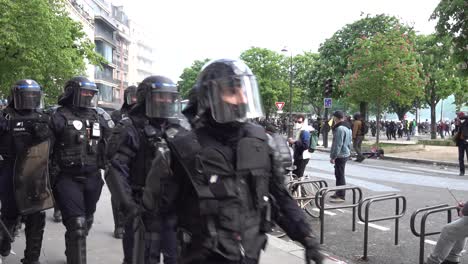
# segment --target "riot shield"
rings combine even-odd
[[[31,147],[22,153],[18,153],[15,163],[14,173],[14,179],[15,197],[20,214],[25,215],[45,210],[54,207],[54,202],[49,177],[48,168],[50,141],[45,141]]]

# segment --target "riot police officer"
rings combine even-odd
[[[174,179],[169,177],[163,178],[159,177],[159,171],[150,170],[153,159],[159,160],[168,150],[164,139],[170,134],[181,129],[178,118],[179,108],[177,85],[168,78],[163,76],[149,76],[139,84],[137,91],[137,103],[115,128],[109,143],[108,157],[109,163],[106,181],[113,197],[119,201],[127,215],[135,215],[131,211],[137,208],[143,208],[142,218],[136,217],[134,221],[127,221],[123,240],[124,264],[152,264],[159,263],[160,253],[164,254],[164,264],[175,264],[177,251],[175,227],[176,221],[174,208],[168,207],[176,197],[176,189]],[[162,199],[156,204],[149,200],[144,204],[143,189],[160,189]]]
[[[116,124],[123,118],[128,115],[128,113],[132,107],[136,104],[137,100],[137,87],[132,85],[126,88],[124,92],[124,102],[121,109],[116,110],[111,113],[111,117],[115,124]],[[122,239],[124,232],[124,217],[121,210],[119,210],[119,206],[115,198],[111,196],[111,201],[114,220],[114,237],[118,239]]]
[[[318,244],[313,236],[304,214],[290,195],[284,185],[284,168],[291,163],[290,151],[280,136],[269,137],[263,128],[248,121],[249,119],[263,116],[262,107],[256,80],[250,69],[242,61],[223,59],[210,62],[204,67],[198,77],[197,83],[191,92],[189,105],[182,111],[192,124],[193,131],[175,133],[167,139],[171,155],[170,158],[153,164],[155,171],[167,172],[168,177],[178,178],[179,198],[174,206],[178,212],[178,227],[183,231],[184,243],[180,262],[191,264],[233,263],[245,264],[258,263],[260,252],[265,246],[267,241],[266,232],[271,230],[272,220],[281,226],[291,238],[303,244],[306,252],[306,262],[321,263],[322,257],[318,250]],[[143,197],[152,197],[157,201],[160,193],[147,187]]]
[[[54,158],[59,166],[59,173],[53,188],[55,197],[62,214],[62,221],[66,228],[65,237],[67,264],[86,264],[86,237],[93,223],[93,218],[103,185],[100,169],[104,167],[104,157],[105,141],[114,126],[110,116],[104,110],[97,108],[98,90],[95,84],[84,77],[75,77],[66,82],[63,95],[57,100],[60,106],[52,116],[53,131],[55,135]]]
[[[43,112],[42,100],[43,94],[42,89],[36,81],[25,79],[17,82],[12,86],[9,104],[0,114],[0,182],[1,218],[10,234],[13,234],[18,220],[22,218],[25,224],[26,247],[24,253],[24,257],[20,262],[31,264],[39,264],[43,236],[45,224],[45,215],[44,210],[53,207],[53,200],[48,175],[48,163],[51,140],[50,117]],[[0,254],[4,257],[9,255],[11,248],[10,238],[5,233],[0,235]]]

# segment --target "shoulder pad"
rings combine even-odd
[[[279,161],[284,165],[282,166],[286,167],[292,166],[292,160],[291,151],[285,140],[281,135],[277,134],[269,135],[267,133],[268,140],[268,144],[273,152],[275,159],[279,159]]]
[[[99,108],[96,108],[98,114],[104,118],[104,120],[109,121],[107,120],[111,120],[111,116],[104,110],[103,109],[98,107]]]
[[[254,137],[263,140],[267,141],[267,135],[264,128],[256,124],[249,122],[244,125],[244,126],[247,136],[252,137]]]

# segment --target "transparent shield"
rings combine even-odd
[[[14,97],[14,105],[15,109],[21,110],[42,109],[43,107],[43,100],[42,91],[38,89],[26,89],[15,92]]]
[[[179,94],[174,92],[169,92],[153,91],[150,95],[146,97],[146,115],[151,118],[176,118],[180,111],[180,107]]]
[[[83,108],[95,108],[97,107],[98,99],[98,92],[95,90],[83,89],[79,89],[79,92],[75,94],[74,99],[73,105]]]
[[[259,91],[255,77],[250,75],[244,75],[242,76],[230,76],[226,78],[218,79],[212,81],[211,89],[208,92],[208,97],[210,101],[210,106],[212,115],[215,121],[219,123],[240,122],[245,122],[246,120],[263,116],[263,110]]]

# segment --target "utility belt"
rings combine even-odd
[[[69,168],[60,168],[60,176],[63,177],[69,177],[73,179],[74,181],[83,183],[84,182],[88,179],[92,177],[101,177],[100,172],[98,167],[96,166],[89,166],[85,167],[76,167],[75,169]]]

